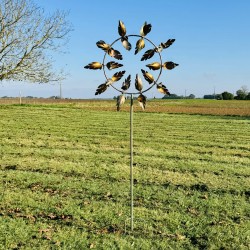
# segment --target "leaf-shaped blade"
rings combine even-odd
[[[169,62],[166,62],[161,66],[165,69],[171,70],[180,64],[175,63],[171,61],[167,61]]]
[[[137,99],[139,103],[139,104],[143,110],[145,110],[146,104],[146,96],[145,96],[142,94],[140,94]]]
[[[166,87],[166,86],[161,83],[157,84],[157,90],[161,93],[166,95],[170,95],[170,93]]]
[[[142,80],[141,79],[138,74],[136,74],[135,83],[135,87],[137,90],[141,92],[143,88]]]
[[[116,58],[118,60],[122,60],[123,59],[121,53],[119,51],[112,48],[111,48],[109,49],[108,50],[108,54],[112,57]]]
[[[162,43],[157,47],[156,51],[160,53],[161,51],[162,53],[162,50],[167,48],[173,44],[175,40],[176,39],[169,39],[167,42],[163,43]]]
[[[114,82],[118,81],[122,78],[126,71],[121,71],[116,73],[112,76],[111,80]]]
[[[125,80],[122,85],[121,89],[125,91],[129,89],[131,82],[131,75],[129,75]]]
[[[115,69],[123,66],[123,65],[113,61],[111,61],[106,64],[106,65],[109,70]]]
[[[154,78],[153,75],[146,71],[142,69],[141,70],[141,71],[146,81],[150,84],[154,82]]]
[[[148,64],[146,65],[149,69],[154,70],[159,70],[161,68],[161,64],[157,62],[153,62],[155,63]]]
[[[155,53],[155,50],[153,49],[149,49],[151,50],[147,50],[144,54],[141,59],[141,61],[147,60],[153,57]]]
[[[110,45],[105,43],[103,40],[101,40],[96,43],[96,44],[98,48],[100,48],[106,52],[110,49]]]
[[[123,46],[126,50],[130,51],[132,47],[128,40],[128,37],[126,36],[124,37],[122,37],[121,40]]]
[[[164,49],[165,49],[172,45],[175,41],[175,39],[169,39],[167,42],[163,43],[161,43],[161,45],[163,48]]]
[[[109,86],[105,83],[100,85],[99,85],[95,93],[95,95],[98,95],[104,92],[105,92],[108,87]]]
[[[98,69],[102,69],[102,64],[98,62],[94,62],[90,63],[83,68],[96,70]]]
[[[118,32],[121,37],[124,37],[126,34],[126,28],[123,22],[121,21],[119,21],[118,28]]]
[[[143,38],[141,38],[137,41],[135,51],[135,55],[145,47],[145,42]]]
[[[121,95],[117,97],[117,102],[116,107],[117,105],[117,111],[121,111],[120,110],[121,105],[125,103],[125,96],[123,95]]]
[[[147,22],[145,22],[140,31],[140,35],[142,36],[146,36],[151,30],[152,26],[151,24],[147,24]]]

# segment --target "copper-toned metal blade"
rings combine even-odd
[[[111,77],[113,78],[111,78],[113,82],[117,82],[118,81],[122,78],[126,71],[121,71],[116,73]]]
[[[115,69],[123,66],[123,65],[113,61],[111,61],[107,63],[106,66],[109,70]]]
[[[121,89],[125,91],[129,89],[131,82],[131,75],[129,75],[125,80],[122,85]]]
[[[148,64],[146,65],[149,69],[154,70],[159,70],[161,68],[161,64],[157,62],[153,62],[155,63]]]
[[[106,52],[110,49],[110,45],[105,43],[103,40],[101,40],[96,43],[96,44],[98,48],[100,48]]]
[[[108,51],[108,54],[112,57],[116,58],[118,60],[122,60],[123,58],[120,52],[119,51],[112,48],[111,47]]]
[[[165,49],[172,45],[175,41],[175,39],[169,39],[167,42],[163,43],[161,43],[161,45],[163,48],[164,49]]]
[[[161,66],[165,69],[171,70],[180,64],[175,63],[171,61],[167,61],[169,62],[166,62]]]
[[[139,91],[141,92],[143,88],[143,84],[141,79],[138,74],[136,74],[135,83],[135,88]]]
[[[123,37],[122,36],[121,41],[123,46],[126,50],[130,51],[132,47],[133,46],[129,43],[128,38],[127,36]]]
[[[137,99],[139,103],[139,104],[143,110],[145,110],[146,104],[146,96],[145,96],[142,94],[140,94]]]
[[[153,75],[146,71],[142,69],[141,70],[141,71],[146,81],[150,84],[154,82],[154,78]]]
[[[137,41],[135,51],[135,55],[145,47],[145,42],[143,38],[141,38]]]
[[[170,93],[167,88],[166,86],[161,83],[158,83],[160,84],[156,84],[158,85],[156,86],[158,91],[163,94],[168,95],[170,95]]]
[[[126,34],[126,28],[123,22],[121,21],[119,21],[118,28],[118,32],[121,37],[124,37]]]
[[[146,36],[151,30],[152,26],[151,24],[147,24],[147,22],[145,22],[140,31],[140,35],[142,36]]]
[[[96,70],[98,69],[102,69],[102,65],[103,66],[101,63],[97,62],[94,62],[90,63],[83,68]]]
[[[97,89],[96,90],[95,95],[98,95],[104,92],[105,92],[108,87],[109,86],[105,83],[100,85],[99,85]]]
[[[153,49],[149,49],[151,50],[147,50],[144,54],[141,59],[141,61],[144,61],[149,59],[153,57],[155,53],[155,50]]]

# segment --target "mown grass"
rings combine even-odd
[[[180,249],[248,249],[250,245],[249,231],[250,159],[250,120],[246,117],[197,115],[138,112],[134,112],[134,175],[135,229],[132,235],[129,230],[130,203],[129,192],[129,113],[125,111],[121,112],[90,110],[78,104],[68,105],[0,105],[0,170],[1,181],[0,192],[0,249]],[[94,102],[93,106],[100,106],[100,102]]]

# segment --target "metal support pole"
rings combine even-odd
[[[143,90],[141,85],[136,78],[135,88],[134,92],[128,92],[127,90],[129,89],[131,81],[131,74],[127,77],[122,85],[121,89],[116,88],[115,84],[111,84],[115,81],[118,81],[122,78],[126,71],[121,71],[116,73],[110,78],[109,74],[106,73],[106,69],[117,68],[123,66],[115,62],[110,62],[106,65],[106,56],[110,54],[110,50],[104,49],[107,47],[111,48],[116,43],[122,40],[122,36],[118,38],[108,45],[104,41],[100,40],[97,44],[97,47],[103,49],[105,52],[102,63],[98,62],[93,62],[88,64],[83,68],[96,70],[97,69],[102,69],[106,80],[105,84],[99,85],[96,91],[96,95],[102,93],[106,90],[109,85],[123,95],[130,95],[130,159],[130,217],[131,233],[134,229],[134,214],[133,187],[134,183],[133,172],[133,95],[138,95],[139,100],[143,103],[146,101],[146,97],[142,94],[148,91],[154,86],[156,85],[158,90],[162,93],[169,94],[167,88],[162,84],[158,82],[162,72],[163,68],[169,68],[171,69],[179,65],[175,63],[171,62],[163,63],[161,53],[163,49],[171,45],[176,39],[170,39],[166,42],[158,46],[149,39],[145,37],[151,30],[151,24],[147,24],[145,23],[143,27],[143,34],[137,35],[134,34],[130,35],[126,35],[126,40],[129,37],[137,37],[141,39],[145,40],[151,44],[154,48],[153,52],[157,52],[160,62],[158,62],[154,65],[145,65],[154,70],[159,70],[158,76],[155,78],[145,71],[141,70],[146,81],[150,81],[150,84],[148,88]],[[118,32],[120,36],[126,34],[126,29],[122,21],[119,21]],[[113,49],[112,53],[112,57],[123,60],[120,52]],[[146,60],[153,56],[154,53],[149,54],[145,52],[142,59]],[[62,99],[61,86],[61,82],[60,85],[60,96]],[[139,48],[136,43],[136,50],[140,49]],[[126,222],[125,223],[125,231],[126,229]],[[185,91],[185,98],[186,96],[186,89]],[[112,80],[110,85],[110,79]],[[128,46],[129,44],[127,40]],[[128,217],[126,221],[129,219]]]
[[[131,94],[130,99],[131,97],[130,110],[130,188],[131,204],[131,208],[130,212],[131,216],[131,232],[133,231],[134,227],[134,223],[133,206],[133,94]]]

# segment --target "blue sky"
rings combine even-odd
[[[213,93],[215,87],[216,94],[225,91],[234,93],[244,85],[250,90],[250,1],[246,0],[231,1],[227,0],[182,0],[134,1],[130,0],[122,1],[109,0],[104,1],[58,0],[34,0],[38,5],[44,9],[46,13],[52,13],[57,9],[70,11],[68,18],[74,29],[70,35],[70,41],[65,49],[67,54],[54,54],[55,67],[64,67],[69,74],[68,78],[62,82],[63,97],[72,98],[96,98],[94,94],[97,86],[105,81],[102,71],[85,70],[84,66],[93,61],[102,61],[105,52],[96,47],[96,42],[100,40],[110,43],[118,38],[117,28],[119,19],[123,21],[127,29],[127,34],[138,34],[142,24],[146,21],[152,24],[152,31],[146,36],[157,45],[161,42],[165,42],[170,38],[176,38],[175,44],[162,52],[163,61],[174,61],[180,65],[171,71],[163,71],[160,79],[168,88],[170,92],[181,95],[194,93],[197,97]],[[0,87],[0,96],[18,96],[20,90],[24,96],[30,95],[48,97],[54,95],[59,95],[59,85],[20,83],[4,83]],[[117,44],[124,57],[124,69],[130,72],[139,71],[142,66],[140,59],[144,52],[152,47],[146,43],[146,48],[135,56],[124,49]],[[103,98],[113,97],[119,93],[110,87],[106,92],[98,97]],[[161,97],[162,95],[154,88],[146,94],[149,98],[154,96]],[[145,64],[159,60],[155,57],[143,63]],[[133,52],[137,39],[131,39]],[[149,86],[146,81],[144,86]],[[117,86],[121,85],[120,81]]]

